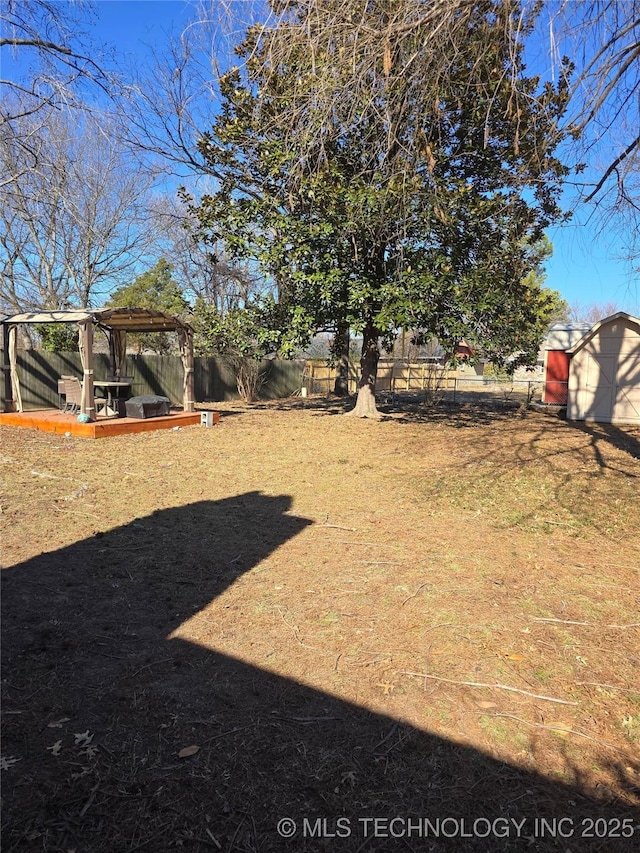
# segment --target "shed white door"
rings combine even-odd
[[[612,414],[616,381],[616,369],[617,361],[616,356],[599,355],[589,355],[587,359],[587,371],[581,416],[585,418],[600,421],[610,421]]]
[[[620,359],[613,355],[591,354],[587,357],[586,372],[586,379],[581,397],[581,411],[579,417],[602,422],[640,423],[640,357],[627,356]]]
[[[622,360],[618,366],[617,375],[617,384],[612,414],[612,422],[640,422],[640,357],[627,357]]]

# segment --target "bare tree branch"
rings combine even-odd
[[[596,197],[612,173],[616,171],[619,165],[635,150],[640,148],[640,136],[638,136],[616,158],[607,168],[591,193],[586,197],[585,201],[590,202]]]
[[[0,43],[3,52],[34,59],[26,76],[0,80],[0,91],[7,93],[3,99],[3,108],[0,123],[16,117],[8,112],[7,103],[17,103],[7,98],[9,93],[28,96],[28,103],[22,98],[23,115],[37,111],[40,107],[55,103],[87,109],[87,103],[79,97],[78,88],[84,82],[92,85],[109,97],[118,86],[117,76],[108,68],[110,62],[104,49],[96,47],[87,34],[86,27],[95,11],[92,3],[85,0],[69,3],[61,3],[50,0],[5,0],[0,10],[0,20],[4,33]]]
[[[0,39],[0,47],[8,45],[15,47],[35,47],[40,50],[60,53],[69,56],[74,55],[71,49],[53,42],[49,42],[38,39],[26,39],[14,38],[12,39]]]

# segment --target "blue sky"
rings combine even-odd
[[[115,45],[119,52],[135,57],[146,52],[146,45],[162,42],[165,34],[175,29],[180,30],[188,21],[193,9],[192,5],[184,0],[98,0],[97,7],[99,18],[95,31],[97,41]]]
[[[624,259],[624,234],[615,226],[604,227],[597,220],[589,221],[588,211],[577,209],[571,223],[549,230],[549,236],[554,246],[554,255],[547,263],[547,285],[559,291],[570,304],[579,303],[583,305],[613,303],[620,309],[640,316],[640,277],[632,271],[630,263]],[[134,61],[143,62],[148,53],[149,45],[161,45],[167,32],[180,29],[189,19],[191,4],[182,0],[100,0],[97,4],[98,19],[93,34],[97,42],[112,45],[117,52]]]

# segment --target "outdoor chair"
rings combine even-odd
[[[65,383],[64,378],[60,378],[57,383],[58,397],[59,398],[58,405],[59,411],[63,412],[65,408]]]
[[[57,387],[59,399],[59,410],[62,412],[66,412],[67,408],[66,399],[66,389],[65,382],[68,380],[72,380],[75,378],[71,375],[61,375],[61,376],[57,383]]]
[[[78,377],[64,376],[61,378],[62,388],[62,392],[65,398],[65,402],[63,412],[73,414],[80,410],[81,404],[81,399],[82,387]]]

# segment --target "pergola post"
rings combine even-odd
[[[80,325],[82,362],[83,364],[83,384],[81,412],[87,415],[90,421],[94,421],[95,419],[93,353],[93,325],[90,319]]]
[[[183,407],[185,412],[193,412],[195,409],[195,378],[193,348],[193,337],[190,328],[183,327],[179,332],[179,340],[184,370],[183,391]]]
[[[7,413],[15,411],[15,401],[13,395],[13,387],[11,377],[11,368],[9,350],[9,343],[10,327],[7,323],[3,323],[3,371],[4,383],[3,406],[3,412]]]

